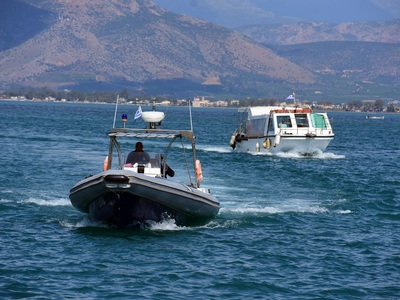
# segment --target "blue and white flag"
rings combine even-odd
[[[142,110],[140,104],[135,114],[134,119],[134,120],[139,119],[142,115]]]
[[[292,94],[290,95],[285,99],[288,100],[294,100],[294,96]]]

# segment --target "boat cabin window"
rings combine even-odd
[[[308,118],[307,119],[307,114],[295,114],[296,124],[297,122],[297,127],[309,127]]]
[[[260,118],[248,120],[247,119],[246,130],[246,134],[249,136],[263,136],[266,124],[267,117],[263,116]]]
[[[313,126],[316,128],[327,129],[327,124],[326,124],[324,116],[319,114],[311,114],[311,118]]]
[[[280,116],[277,116],[278,127],[281,128],[290,128],[292,127],[292,123],[289,115],[284,115]]]

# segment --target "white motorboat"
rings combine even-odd
[[[200,187],[202,173],[200,161],[196,158],[195,136],[192,130],[167,130],[159,128],[164,117],[164,113],[156,111],[142,112],[143,119],[147,125],[145,129],[121,128],[113,128],[108,134],[110,141],[109,153],[104,162],[104,170],[96,175],[91,175],[78,182],[71,190],[69,195],[72,205],[81,212],[88,213],[93,220],[113,224],[120,228],[132,226],[150,221],[160,222],[167,219],[174,219],[177,225],[193,225],[204,224],[216,216],[220,208],[218,200],[211,194],[209,189]],[[149,156],[147,161],[143,161],[127,163],[124,154],[137,142],[145,139],[160,140],[167,140],[167,145],[164,152]],[[166,177],[168,166],[166,162],[173,144],[179,141],[182,147],[182,163],[187,165],[188,183],[175,181]],[[187,151],[187,144],[191,145],[191,151]],[[179,162],[173,160],[174,166]],[[122,118],[126,120],[126,114]]]
[[[238,112],[238,120],[236,129],[231,137],[230,146],[235,150],[239,152],[267,153],[274,154],[281,152],[296,152],[302,155],[312,155],[324,151],[334,137],[334,134],[327,113],[313,113],[309,107],[287,106],[262,106],[258,107],[239,108]]]

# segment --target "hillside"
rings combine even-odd
[[[193,0],[189,1],[177,0],[152,0],[158,5],[171,11],[196,17],[230,28],[237,28],[243,26],[258,24],[258,25],[273,24],[285,24],[303,21],[307,20],[312,21],[332,23],[336,24],[351,21],[355,22],[366,21],[390,20],[391,19],[400,18],[400,5],[398,0],[285,0],[243,0],[239,1],[235,0]]]
[[[193,18],[168,12],[160,8],[147,0],[84,0],[80,1],[60,0],[24,0],[27,5],[35,4],[37,10],[46,11],[56,17],[50,25],[39,27],[40,32],[26,36],[25,41],[20,41],[13,48],[0,52],[0,81],[3,88],[14,85],[43,86],[54,88],[111,89],[134,88],[138,90],[165,82],[179,89],[183,83],[189,89],[202,87],[202,83],[211,83],[225,90],[247,90],[269,81],[305,84],[316,82],[313,74],[304,70],[286,59],[278,56],[271,50],[234,31]],[[24,19],[17,14],[12,17],[19,19],[21,28],[31,28],[36,21],[29,18]],[[6,35],[16,35],[11,27]],[[17,5],[15,0],[8,2]]]
[[[274,25],[255,25],[238,28],[238,31],[258,42],[269,45],[289,45],[328,41],[352,41],[367,42],[390,43],[400,43],[400,20],[395,21],[377,22],[362,22],[350,23],[332,24],[317,22],[303,22],[290,24]]]
[[[56,20],[55,16],[49,11],[45,10],[23,3],[12,0],[0,0],[0,52],[17,46],[21,44],[47,28]]]
[[[355,81],[367,81],[379,83],[398,83],[400,76],[400,44],[395,44],[364,42],[319,42],[306,44],[271,46],[277,54],[286,58],[304,68],[314,73],[348,79]]]

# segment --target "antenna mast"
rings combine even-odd
[[[193,133],[193,128],[192,117],[191,104],[190,99],[188,100],[189,106],[190,118],[190,122],[191,130]]]
[[[117,95],[117,97],[115,111],[113,124],[113,128],[115,128],[116,117],[118,104],[119,100],[119,95]]]

